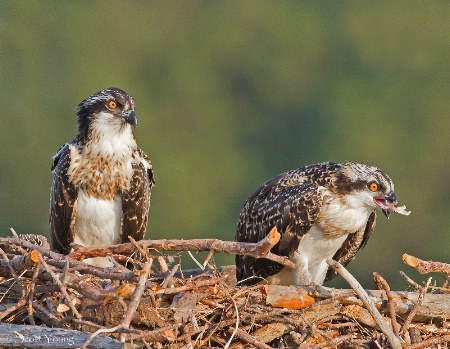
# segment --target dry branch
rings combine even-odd
[[[248,255],[257,258],[263,258],[271,260],[288,267],[296,268],[295,264],[286,257],[273,254],[270,250],[279,242],[280,235],[275,226],[268,235],[262,240],[257,243],[249,243],[225,241],[214,239],[167,240],[143,240],[136,242],[141,248],[162,251],[194,251],[198,252],[205,251],[212,251],[216,253]],[[125,243],[106,247],[85,247],[74,244],[74,251],[69,256],[75,259],[110,256],[115,254],[130,255],[137,249],[133,243]]]
[[[395,305],[391,291],[389,286],[387,282],[379,273],[375,272],[374,271],[373,275],[376,281],[381,284],[386,294],[386,296],[388,300],[388,306],[391,323],[392,330],[394,331],[395,336],[399,336],[400,329],[400,325],[398,323],[396,318]]]
[[[447,274],[450,274],[450,264],[440,262],[430,261],[425,261],[418,258],[414,256],[406,254],[403,254],[402,258],[404,263],[416,269],[419,273],[424,274],[432,272],[439,272]]]

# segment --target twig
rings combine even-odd
[[[34,271],[29,290],[28,299],[28,314],[29,320],[31,325],[35,325],[35,323],[33,315],[33,300],[34,290],[38,275],[39,271],[39,266],[37,266]]]
[[[146,340],[142,338],[141,340],[144,344],[147,349],[152,349],[152,347],[150,345]]]
[[[15,228],[10,227],[10,230],[14,237],[18,238],[18,235],[14,229]]]
[[[191,258],[197,265],[201,270],[204,270],[205,269],[201,263],[194,257],[191,251],[187,251],[188,254]]]
[[[0,238],[0,244],[9,245],[13,245],[22,246],[31,250],[36,250],[45,256],[59,261],[67,259],[71,262],[75,261],[78,265],[80,262],[64,255],[51,251],[44,247],[36,245],[27,240],[23,239],[19,236],[20,237],[6,238]]]
[[[412,345],[407,349],[414,349],[429,348],[435,345],[443,343],[447,343],[450,342],[450,335],[444,335],[442,336],[426,340],[423,341],[423,342]]]
[[[67,283],[67,277],[69,266],[69,265],[68,261],[65,261],[65,264],[61,280],[61,285],[62,283],[65,287]],[[59,299],[59,303],[62,303],[63,297],[62,292]]]
[[[90,327],[97,329],[101,329],[105,328],[105,327],[96,323],[86,320],[81,320],[77,319],[72,316],[68,316],[63,318],[58,322],[58,326],[62,326],[64,323],[71,322],[77,323],[77,324]]]
[[[450,274],[450,264],[440,262],[430,261],[425,261],[411,255],[403,254],[402,257],[404,263],[416,269],[419,273],[424,274],[432,272],[439,272],[447,274]]]
[[[407,275],[403,271],[399,271],[400,275],[411,285],[416,289],[419,290],[421,289],[421,286],[413,280]]]
[[[357,322],[345,322],[341,323],[330,323],[326,324],[326,327],[329,328],[336,328],[336,329],[340,328],[351,327],[355,327],[359,325]]]
[[[232,333],[235,331],[235,336],[240,339],[247,343],[256,347],[256,348],[263,349],[272,349],[272,347],[260,341],[240,328],[238,328],[234,330],[230,327],[227,332]]]
[[[143,268],[144,263],[141,262],[136,259],[129,257],[131,256],[127,256],[116,254],[112,254],[111,256],[115,261],[122,262],[125,264],[129,264],[129,263],[133,265],[138,266],[141,268]],[[132,273],[133,272],[129,273],[132,274]],[[126,269],[125,267],[124,270]]]
[[[164,256],[160,256],[157,258],[160,268],[160,270],[162,273],[166,273],[169,269],[167,264],[164,258],[162,257]]]
[[[386,296],[388,300],[388,304],[391,321],[391,325],[395,335],[398,337],[400,329],[400,326],[397,321],[396,316],[395,302],[394,301],[391,293],[390,288],[387,282],[379,273],[375,272],[374,271],[373,275],[376,279],[382,286],[386,294]]]
[[[148,251],[141,248],[134,238],[132,236],[128,236],[130,243],[132,243],[141,255],[148,261],[149,257]]]
[[[304,342],[309,333],[308,331],[304,331],[301,334],[294,331],[291,331],[289,334],[292,341],[299,346]]]
[[[374,304],[371,300],[369,296],[356,279],[339,263],[330,258],[328,258],[326,262],[329,265],[345,279],[350,286],[354,289],[358,296],[364,304],[369,311],[376,322],[382,331],[386,336],[391,344],[393,349],[402,349],[401,343],[398,337],[394,333],[392,329],[386,322],[383,318]]]
[[[112,270],[105,271],[100,268],[86,264],[82,262],[72,259],[64,260],[60,261],[56,261],[52,259],[48,259],[47,263],[60,269],[64,268],[67,261],[69,261],[70,271],[79,271],[80,273],[93,275],[98,277],[102,279],[116,280],[120,280],[133,282],[137,282],[137,279],[132,271],[128,270],[124,272],[121,270],[120,272]]]
[[[173,278],[175,274],[178,270],[180,266],[180,264],[176,264],[165,278],[161,284],[161,288],[165,288],[171,285],[169,285],[173,279]]]
[[[25,305],[26,303],[27,302],[23,299],[22,299],[13,306],[0,313],[0,321],[18,309],[19,309]]]
[[[257,243],[248,243],[229,241],[224,241],[216,239],[201,239],[179,240],[141,240],[136,243],[143,248],[168,251],[213,251],[217,253],[248,255],[257,258],[265,258],[295,269],[297,266],[286,257],[273,254],[270,250],[278,243],[281,236],[275,227],[265,238]],[[131,254],[135,248],[134,244],[128,243],[104,247],[85,247],[78,245],[73,245],[75,250],[69,256],[75,259],[87,258],[117,254]]]
[[[405,334],[409,327],[414,317],[417,313],[419,309],[422,304],[429,286],[431,282],[432,278],[433,277],[429,277],[426,284],[424,287],[420,287],[420,293],[416,303],[414,307],[410,313],[409,314],[402,327],[401,332],[401,333]]]
[[[156,336],[165,332],[169,330],[175,330],[177,329],[182,325],[178,323],[177,324],[167,325],[169,326],[162,327],[158,329],[150,331],[142,331],[141,330],[139,334],[130,334],[130,339],[134,340],[145,339],[149,339],[151,340]]]
[[[227,280],[227,276],[222,276],[224,277],[215,278],[204,280],[189,284],[186,284],[182,286],[172,288],[158,289],[154,292],[155,295],[160,294],[174,294],[179,292],[198,288],[208,286],[222,283],[226,278]]]
[[[118,325],[111,328],[104,329],[100,329],[93,333],[86,341],[80,349],[87,349],[89,345],[94,338],[100,334],[104,333],[123,332],[139,332],[141,331],[123,328],[122,323]]]
[[[58,313],[54,307],[54,306],[50,298],[48,293],[47,296],[45,298],[45,303],[49,312],[54,315],[58,315]],[[57,286],[56,284],[55,286]]]
[[[448,289],[450,281],[450,276],[449,274],[445,274],[443,275],[445,280],[445,281],[442,287],[447,287]]]
[[[33,302],[33,308],[37,309],[39,313],[40,312],[46,317],[46,321],[50,322],[46,325],[54,326],[57,326],[59,323],[60,322],[58,318],[50,312],[43,306],[36,302]]]
[[[315,345],[309,348],[312,349],[319,349],[327,347],[337,347],[340,343],[351,340],[353,336],[353,334],[348,334],[320,343]]]
[[[203,268],[202,268],[203,270],[206,269],[206,268],[214,254],[214,251],[209,251],[208,255],[207,255],[203,264]]]
[[[80,325],[93,327],[94,328],[103,328],[105,327],[98,324],[94,323],[90,321],[85,320],[81,320],[74,318],[71,321]],[[59,322],[62,323],[62,321]]]
[[[146,284],[151,268],[153,259],[145,263],[138,284],[135,289],[133,294],[123,321],[123,325],[127,328],[129,328],[132,318],[136,310],[139,305],[140,300],[144,292]]]
[[[233,303],[234,306],[236,311],[236,319],[235,328],[234,332],[233,330],[229,339],[224,347],[224,349],[228,349],[234,337],[238,331],[239,329],[239,321],[240,323],[239,314],[239,310],[237,306],[236,302],[232,296],[230,294],[229,296],[230,298]]]

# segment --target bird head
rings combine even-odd
[[[336,182],[337,188],[341,190],[347,203],[352,206],[365,205],[374,208],[380,208],[387,218],[390,218],[390,210],[405,214],[410,214],[402,208],[398,207],[398,198],[394,191],[394,185],[390,177],[383,171],[376,167],[366,165],[352,162],[346,162],[338,176],[338,181]]]
[[[128,129],[131,133],[131,126],[137,127],[137,116],[134,110],[135,104],[134,100],[129,94],[122,90],[117,88],[107,88],[88,97],[79,103],[77,111],[78,123],[78,131],[81,136],[87,138],[92,129],[94,129],[103,134],[107,134],[110,132],[120,132]]]

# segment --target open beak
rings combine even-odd
[[[124,114],[121,116],[123,121],[130,124],[131,125],[136,128],[137,126],[137,116],[134,110],[132,110],[126,114]]]
[[[393,204],[396,208],[398,204],[398,199],[395,193],[391,192],[388,196],[382,197],[375,197],[374,200],[376,204],[377,204],[388,219],[389,219],[390,215],[390,209]]]

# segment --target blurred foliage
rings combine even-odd
[[[178,238],[213,237],[232,240],[238,214],[246,199],[260,183],[283,171],[316,162],[353,160],[378,166],[388,172],[395,182],[400,202],[413,211],[409,218],[393,214],[389,222],[379,215],[377,231],[349,269],[367,287],[371,287],[371,271],[378,271],[399,288],[406,286],[396,272],[402,269],[417,276],[401,264],[401,253],[406,252],[424,258],[448,262],[450,189],[446,182],[450,171],[450,97],[450,40],[449,3],[445,1],[410,2],[370,1],[325,2],[269,1],[158,1],[0,1],[0,102],[2,113],[0,122],[0,234],[7,235],[11,226],[21,233],[46,233],[51,158],[62,144],[72,138],[76,131],[75,109],[78,101],[108,86],[121,87],[136,99],[139,124],[136,134],[140,147],[148,153],[154,165],[157,183],[153,193],[148,238]],[[218,263],[233,263],[231,256],[217,256]]]

